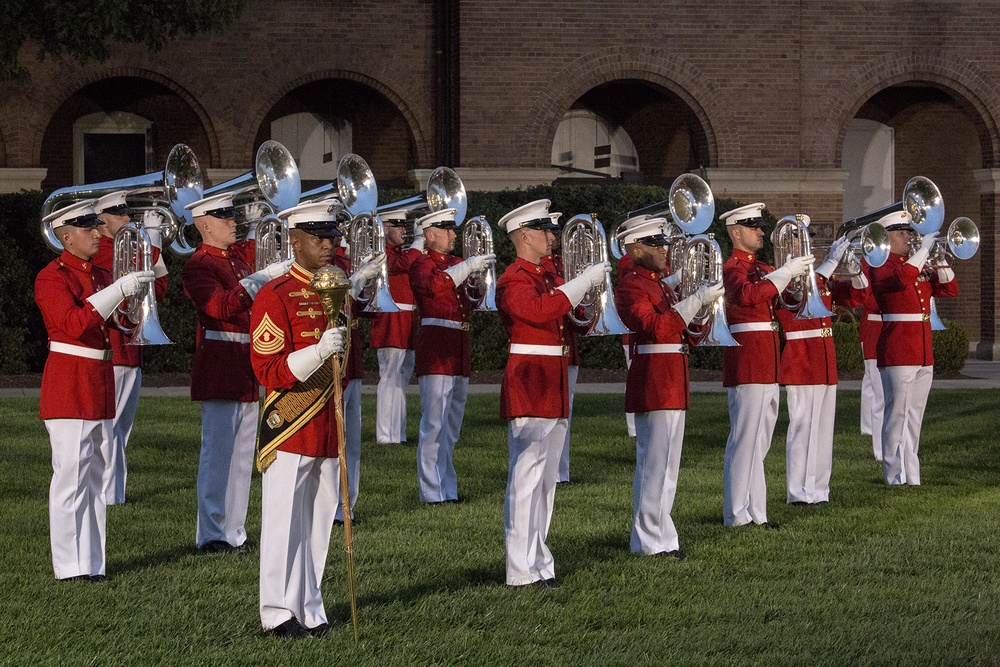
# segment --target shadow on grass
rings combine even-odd
[[[130,573],[139,572],[153,568],[172,564],[190,557],[198,552],[192,543],[176,544],[176,545],[150,552],[146,552],[138,556],[121,560],[113,557],[108,560],[108,572],[113,576],[119,576]],[[255,554],[233,554],[234,557],[244,557],[255,555]],[[207,556],[205,558],[218,556],[213,555]]]

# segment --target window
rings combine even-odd
[[[303,190],[331,182],[337,178],[337,167],[340,159],[344,154],[352,152],[352,127],[349,121],[338,118],[324,118],[316,113],[302,112],[281,117],[271,123],[271,138],[283,144],[295,157],[303,185]]]
[[[849,128],[844,142],[842,166],[849,173],[844,185],[843,210],[845,219],[851,219],[887,206],[897,201],[894,195],[894,128],[875,121],[855,118]]]
[[[99,112],[83,116],[76,121],[73,126],[74,183],[79,184],[97,183],[142,175],[156,170],[153,160],[152,122],[139,116],[124,112],[114,111],[110,113]]]
[[[603,174],[618,178],[624,172],[639,172],[638,154],[630,137],[623,128],[612,126],[597,114],[585,109],[567,111],[560,123],[553,143],[551,160],[553,165],[567,168],[567,176],[599,176]]]

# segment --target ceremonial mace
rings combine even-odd
[[[332,354],[331,361],[333,370],[335,418],[339,451],[339,464],[344,530],[344,539],[347,564],[352,621],[355,641],[358,639],[357,609],[356,600],[352,526],[350,511],[349,484],[346,457],[346,444],[343,409],[343,399],[342,378],[350,346],[351,325],[350,308],[345,311],[346,321],[346,334],[344,338],[344,352]],[[335,326],[351,284],[344,271],[337,266],[327,265],[316,271],[308,287],[318,295],[328,320],[328,328]]]

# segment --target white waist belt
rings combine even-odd
[[[49,341],[49,348],[50,351],[78,357],[102,361],[110,361],[112,358],[112,351],[92,348],[54,341]]]
[[[917,313],[910,313],[906,314],[882,314],[882,322],[920,322],[929,321],[929,315]]]
[[[397,301],[396,305],[400,311],[411,311],[415,310],[415,304],[398,303]]]
[[[522,344],[510,343],[509,354],[544,356],[556,356],[554,357],[568,356],[568,347],[556,345],[544,345]]]
[[[249,344],[251,341],[249,333],[228,332],[211,330],[205,330],[204,335],[205,339],[211,340]]]
[[[867,317],[868,321],[879,322],[883,321],[881,314],[868,314]]]
[[[750,322],[748,323],[733,324],[729,326],[730,332],[734,334],[748,332],[773,331],[777,330],[777,322]]]
[[[469,329],[469,323],[438,318],[421,318],[421,325],[426,326],[439,326],[447,328],[468,331]]]
[[[832,337],[832,328],[824,327],[824,328],[808,330],[794,331],[786,331],[785,336],[786,340],[806,339],[811,338],[828,337]]]
[[[687,346],[682,344],[641,344],[636,347],[637,354],[677,354],[687,352]]]

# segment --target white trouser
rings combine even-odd
[[[764,459],[769,449],[778,412],[779,388],[777,384],[746,384],[727,388],[731,429],[726,445],[724,461],[724,496],[723,517],[725,526],[740,526],[751,522],[759,524],[766,523],[766,487],[764,471]]]
[[[84,575],[105,575],[106,505],[101,486],[102,476],[106,463],[102,455],[112,437],[112,420],[49,419],[44,421],[50,439],[53,474],[49,492],[49,517],[52,560],[55,577],[61,579]]]
[[[864,374],[861,387],[861,432],[872,436],[873,453],[877,461],[882,461],[883,457],[881,435],[885,404],[881,378],[877,366],[877,359],[864,359]]]
[[[511,585],[523,585],[554,578],[554,561],[546,542],[552,515],[555,491],[558,479],[558,464],[568,420],[526,417],[510,420],[508,431],[509,468],[504,507],[504,530],[506,553],[506,584]]]
[[[116,415],[113,421],[113,436],[104,458],[107,462],[102,481],[102,489],[108,505],[124,503],[127,474],[126,448],[135,419],[142,379],[142,368],[116,365],[113,367],[115,383]]]
[[[564,445],[559,462],[559,482],[570,482],[569,465],[569,456],[573,402],[577,380],[579,372],[579,366],[571,365],[568,368],[569,408],[569,417],[567,421],[567,426]]]
[[[241,546],[246,540],[245,521],[247,516],[251,475],[254,461],[258,411],[258,403],[215,400],[201,402],[202,438],[197,481],[198,505],[196,544],[200,547],[211,541],[222,541],[234,546]]]
[[[632,437],[636,437],[635,421],[635,417],[634,413],[625,412],[628,436]],[[627,370],[631,364],[631,359],[628,345],[623,345],[623,347]]]
[[[789,424],[786,439],[786,464],[787,502],[819,503],[829,501],[829,486],[832,470],[834,421],[836,406],[836,385],[787,385],[786,389],[789,418]]]
[[[889,485],[920,485],[920,473],[918,455],[920,434],[923,417],[933,377],[933,366],[891,366],[879,368],[885,399],[884,421],[882,431],[884,482]]]
[[[340,501],[338,458],[315,458],[278,450],[276,459],[262,475],[262,509],[260,555],[260,612],[263,629],[269,630],[294,617],[308,629],[328,622],[321,594],[321,587],[330,541],[335,509]]]
[[[682,410],[660,410],[635,414],[636,436],[636,468],[633,486],[633,520],[630,544],[631,551],[635,553],[652,554],[674,551],[679,548],[678,537],[675,526],[670,515],[676,491],[684,431],[686,412]]]
[[[438,502],[458,499],[457,476],[453,463],[454,450],[460,434],[467,397],[469,378],[460,376],[425,375],[418,378],[422,411],[417,451],[417,468],[420,502]]]
[[[379,348],[377,352],[380,373],[377,391],[376,434],[376,443],[406,443],[406,403],[405,388],[409,383],[414,369],[415,357],[414,351],[397,348]]]
[[[345,451],[347,458],[349,498],[351,509],[351,518],[355,518],[353,512],[359,493],[360,458],[361,454],[361,379],[349,380],[347,388],[343,391],[346,447]],[[336,520],[343,521],[343,510],[339,504],[336,511]]]

